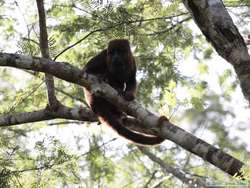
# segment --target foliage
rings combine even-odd
[[[84,38],[84,40],[58,57],[56,61],[67,61],[76,66],[81,67],[92,57],[105,47],[109,40],[115,38],[126,38],[130,40],[138,68],[138,100],[146,106],[169,117],[174,122],[190,126],[183,127],[201,138],[228,151],[237,156],[244,153],[246,162],[249,160],[248,146],[241,137],[247,126],[247,119],[239,119],[236,107],[230,104],[235,100],[242,100],[242,96],[239,97],[238,84],[232,71],[229,66],[218,72],[221,67],[217,64],[218,58],[199,31],[195,30],[190,16],[183,7],[181,1],[158,0],[154,1],[138,0],[112,1],[96,1],[80,0],[74,1],[62,0],[46,1],[47,18],[49,38],[50,53],[53,59],[67,47]],[[182,183],[170,175],[166,175],[160,167],[145,156],[134,146],[121,139],[109,141],[111,136],[103,127],[100,132],[100,126],[76,126],[69,123],[65,125],[53,125],[59,129],[53,129],[51,124],[59,121],[33,123],[5,128],[1,128],[0,137],[0,187],[57,187],[144,187],[157,187],[182,187]],[[37,13],[33,1],[0,1],[0,24],[1,38],[0,51],[19,53],[34,56],[40,56],[39,47]],[[0,67],[0,114],[12,113],[36,110],[46,105],[46,96],[42,73],[26,72]],[[170,164],[186,170],[195,175],[204,177],[210,183],[211,179],[219,183],[232,180],[221,172],[172,144],[167,141],[162,145],[152,149],[154,154]],[[57,95],[61,102],[69,106],[82,105],[84,99],[82,88],[57,79],[56,84]],[[225,4],[236,10],[238,5],[244,5],[245,9],[249,12],[249,1],[225,1]],[[243,11],[239,19],[249,17]],[[77,130],[73,137],[69,136],[72,130]],[[242,27],[245,33],[249,32],[248,28]]]

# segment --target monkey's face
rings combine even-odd
[[[109,45],[107,52],[107,59],[108,69],[111,74],[116,77],[119,78],[120,81],[126,81],[127,78],[131,69],[132,63],[132,56],[129,45],[122,45],[120,44],[119,46],[113,45]]]
[[[129,60],[128,53],[126,50],[122,49],[112,49],[108,51],[108,64],[111,71],[116,73],[121,72],[127,70],[129,64],[130,64]]]

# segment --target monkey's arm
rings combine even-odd
[[[137,85],[135,73],[133,73],[131,77],[130,75],[130,77],[126,83],[126,88],[123,94],[124,99],[128,101],[130,101],[134,99],[135,97],[135,96]]]
[[[103,75],[107,72],[106,61],[106,56],[107,50],[104,50],[96,56],[91,59],[85,66],[83,70],[84,71],[90,74],[97,75]]]

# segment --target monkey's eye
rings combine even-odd
[[[123,54],[127,53],[126,50],[127,49],[110,49],[112,50],[108,50],[108,55],[112,55],[110,56],[117,54]]]

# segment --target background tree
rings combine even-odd
[[[47,18],[48,42],[51,59],[69,62],[77,67],[81,67],[93,56],[105,47],[108,41],[113,38],[127,38],[131,41],[139,69],[137,78],[139,82],[138,100],[146,107],[170,117],[171,122],[178,124],[193,134],[226,151],[237,158],[247,163],[249,157],[247,140],[243,140],[247,127],[247,102],[243,100],[237,79],[233,69],[225,63],[212,64],[213,61],[221,61],[213,51],[201,33],[195,27],[188,12],[180,1],[131,1],[113,2],[91,1],[45,1],[45,7]],[[231,178],[209,164],[185,151],[180,147],[167,141],[158,147],[150,148],[152,153],[142,148],[140,152],[135,145],[128,144],[122,139],[110,139],[111,134],[102,126],[82,126],[82,122],[59,120],[54,120],[1,128],[0,136],[1,158],[0,181],[3,187],[54,187],[58,186],[101,187],[168,187],[197,184],[204,187],[209,184],[231,182],[239,184],[245,184]],[[31,56],[40,56],[40,49],[47,48],[41,45],[43,38],[39,44],[39,33],[38,15],[35,2],[14,1],[2,2],[0,11],[1,48],[3,52],[15,52]],[[19,70],[1,67],[1,92],[0,96],[1,104],[0,108],[2,117],[21,112],[31,112],[43,108],[47,105],[46,88],[43,79],[43,74],[32,71],[19,72]],[[55,79],[56,96],[63,105],[70,107],[84,105],[82,88],[59,79]],[[242,1],[233,3],[225,1],[231,14],[238,13],[235,21],[247,20],[248,2]],[[95,117],[83,107],[78,108],[79,120],[84,120],[84,115],[88,114],[88,120],[96,121]],[[69,119],[69,113],[62,114],[52,114],[56,117]],[[243,24],[241,33],[248,35],[248,31]],[[44,113],[47,119],[55,118]],[[51,102],[48,107],[43,112],[50,110]],[[42,55],[48,59],[50,55]],[[159,161],[155,156],[161,157]],[[66,108],[62,108],[67,113]]]

